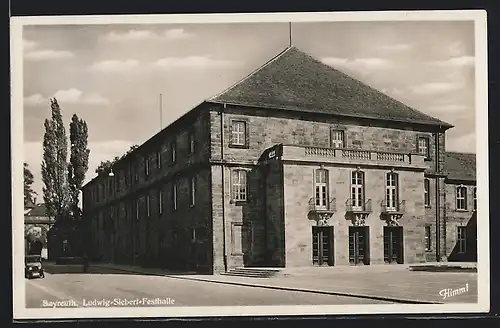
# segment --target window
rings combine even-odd
[[[134,181],[136,184],[139,180],[139,175],[138,164],[136,163],[135,162],[133,170],[134,172]]]
[[[176,141],[174,140],[170,142],[170,149],[171,159],[171,163],[175,163],[176,161]]]
[[[192,177],[190,180],[190,189],[189,187],[190,195],[190,205],[193,206],[195,205],[195,187],[196,181],[195,177]]]
[[[429,194],[430,186],[430,180],[428,179],[424,179],[424,204],[426,207],[430,207],[430,192]]]
[[[149,174],[150,169],[150,165],[149,158],[145,157],[147,158],[144,158],[144,159],[145,175],[148,176]]]
[[[389,211],[393,211],[397,210],[398,206],[398,178],[397,174],[393,172],[389,172],[386,176],[386,209]]]
[[[140,204],[139,200],[136,200],[135,209],[136,207],[136,219],[138,220],[140,216]]]
[[[231,145],[234,146],[245,146],[247,145],[246,138],[247,134],[246,123],[245,121],[232,121],[231,124]]]
[[[315,172],[315,203],[316,207],[327,208],[328,204],[328,171],[325,169],[316,169]]]
[[[456,189],[456,209],[459,210],[467,210],[467,188],[464,186],[458,186]]]
[[[175,181],[172,186],[172,200],[173,210],[177,210],[177,184]]]
[[[194,131],[192,130],[191,129],[188,133],[188,140],[189,154],[193,154],[195,150],[195,146]]]
[[[427,159],[430,157],[429,142],[429,138],[427,137],[418,137],[418,141],[417,150],[418,154],[422,155],[423,156]]]
[[[432,242],[431,235],[431,226],[425,226],[425,250],[427,251],[431,251]]]
[[[115,184],[116,192],[119,193],[120,193],[121,189],[121,183],[122,175],[121,171],[117,171],[115,175]]]
[[[345,147],[344,138],[344,131],[334,130],[332,130],[331,133],[331,147],[334,148],[343,148]]]
[[[356,170],[351,173],[351,205],[353,209],[357,209],[361,210],[364,206],[364,172],[360,171],[361,170]]]
[[[159,149],[156,153],[156,165],[158,169],[161,169],[162,165],[161,151]]]
[[[476,189],[478,188],[474,187],[473,190],[473,210],[476,211],[477,209],[477,200]]]
[[[233,197],[232,197],[234,201],[246,201],[247,199],[247,172],[244,170],[234,170],[232,173],[232,189]]]
[[[147,217],[150,217],[151,213],[150,208],[150,197],[148,194],[146,197],[146,205]]]
[[[163,190],[161,190],[159,191],[158,200],[158,208],[159,214],[162,214],[163,212]]]
[[[467,244],[466,241],[466,233],[467,235],[466,227],[460,226],[462,227],[458,227],[458,234],[457,238],[458,248],[458,253],[465,253],[466,251]]]
[[[124,172],[124,184],[125,188],[129,187],[130,185],[130,177],[131,179],[130,172],[130,168],[131,167],[127,166]]]

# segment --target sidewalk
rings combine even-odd
[[[92,264],[91,266],[106,268],[118,271],[164,276],[171,278],[234,285],[314,293],[356,297],[400,303],[414,304],[455,303],[477,303],[477,275],[473,273],[445,273],[413,272],[408,270],[408,266],[379,266],[355,268],[344,268],[336,270],[323,270],[316,268],[315,274],[312,274],[313,270],[288,270],[288,274],[266,279],[218,275],[177,274],[168,270],[154,269],[147,269],[139,267],[109,264]],[[439,293],[444,289],[457,289],[467,286],[467,293],[444,299]]]

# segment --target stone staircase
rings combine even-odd
[[[276,268],[259,268],[243,267],[239,267],[241,268],[237,268],[229,270],[228,272],[222,273],[222,275],[233,276],[245,277],[254,278],[270,278],[276,276],[280,271],[280,269]]]

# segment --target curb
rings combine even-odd
[[[166,274],[152,273],[149,275],[159,276],[176,279],[214,283],[237,286],[252,287],[269,289],[287,291],[291,291],[327,295],[342,296],[383,301],[405,304],[445,304],[441,302],[426,301],[406,299],[362,294],[335,292],[303,288],[291,287],[286,287],[239,282],[221,281],[207,279],[187,277],[183,277]],[[118,268],[111,268],[114,270],[126,272],[143,273],[135,270],[130,270]],[[109,267],[95,266],[94,267],[108,268]]]

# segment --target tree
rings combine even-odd
[[[51,102],[51,119],[46,119],[44,123],[45,131],[43,142],[42,179],[45,186],[43,188],[43,196],[47,211],[47,216],[56,218],[56,222],[68,217],[69,193],[68,184],[67,143],[66,132],[62,118],[61,110],[56,99],[52,97]]]
[[[128,151],[120,157],[121,156],[117,156],[112,160],[101,161],[97,168],[96,167],[95,173],[99,174],[108,173],[116,162],[122,159],[139,147],[138,145],[132,145]]]
[[[88,148],[88,130],[87,123],[74,114],[70,124],[70,142],[71,146],[70,151],[70,159],[68,167],[68,182],[70,201],[70,211],[74,219],[78,219],[81,218],[81,210],[79,206],[79,199],[80,191],[88,169],[88,164],[90,151]]]
[[[26,205],[30,203],[34,203],[34,197],[37,193],[32,189],[32,185],[34,182],[34,177],[30,169],[29,168],[27,163],[24,163],[24,205]]]
[[[107,161],[101,161],[97,168],[96,167],[95,173],[100,174],[109,172],[111,169],[111,168],[115,161],[105,160]]]

